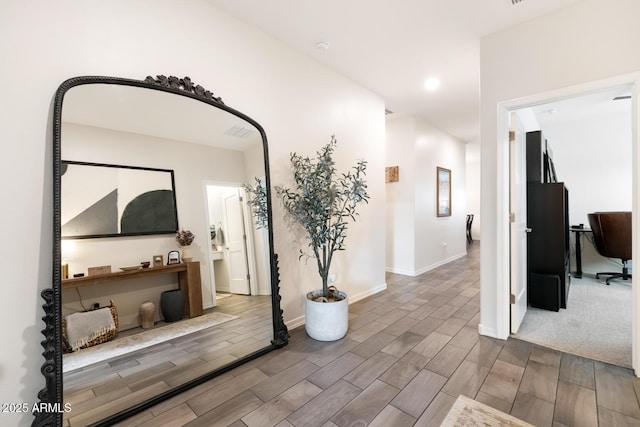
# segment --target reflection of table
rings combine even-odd
[[[574,277],[577,278],[582,278],[581,259],[581,245],[580,238],[582,233],[588,232],[592,232],[592,230],[588,228],[570,227],[570,231],[575,233],[575,240],[576,262],[576,266],[577,270]]]
[[[179,285],[185,295],[185,313],[191,318],[199,316],[203,314],[200,268],[199,262],[187,262],[173,265],[154,267],[129,271],[123,271],[107,274],[66,279],[62,280],[62,289],[74,288],[91,285],[98,285],[123,280],[133,279],[160,274],[177,273]]]

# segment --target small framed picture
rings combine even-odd
[[[154,255],[152,259],[153,259],[153,267],[157,267],[165,265],[164,264],[164,259],[163,255]]]
[[[167,257],[168,261],[167,260],[167,265],[180,264],[180,255],[179,251],[175,250],[173,250],[169,252]]]
[[[437,217],[444,217],[451,216],[451,170],[440,167],[437,167]]]

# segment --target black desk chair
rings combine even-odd
[[[622,272],[600,272],[596,274],[596,279],[601,275],[608,275],[611,276],[605,280],[608,286],[611,279],[617,278],[621,278],[625,281],[633,276],[629,274],[627,264],[632,256],[632,235],[631,212],[597,212],[588,214],[589,223],[592,230],[596,249],[599,254],[605,257],[612,258],[619,258],[622,262]]]
[[[474,215],[472,214],[467,214],[466,219],[466,234],[467,244],[471,244],[473,241],[471,230],[474,217]]]

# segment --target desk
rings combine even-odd
[[[577,278],[582,278],[581,259],[581,245],[580,238],[582,233],[588,232],[592,232],[592,230],[588,228],[570,227],[570,231],[575,233],[575,240],[576,262],[576,266],[577,270],[574,277]]]
[[[200,272],[200,266],[199,262],[187,262],[173,265],[154,267],[129,271],[123,271],[106,274],[66,279],[62,280],[62,289],[76,288],[91,285],[99,285],[116,281],[140,278],[160,274],[177,273],[180,289],[184,292],[185,298],[185,312],[189,318],[200,316],[203,314],[202,296]]]

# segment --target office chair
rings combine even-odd
[[[588,214],[589,223],[592,230],[596,249],[599,254],[605,257],[622,259],[622,272],[601,272],[596,274],[596,279],[603,275],[611,276],[605,280],[608,286],[611,279],[620,278],[627,280],[633,276],[629,273],[627,264],[632,256],[632,235],[631,212],[597,212]]]

